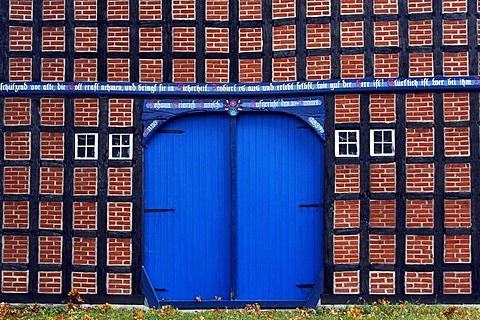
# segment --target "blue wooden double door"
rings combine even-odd
[[[260,303],[270,301],[290,301],[292,306],[307,300],[315,284],[322,282],[323,262],[323,144],[317,134],[302,121],[289,115],[273,113],[244,113],[233,119],[222,113],[207,113],[176,118],[166,123],[150,141],[145,152],[144,267],[160,301],[256,301]]]

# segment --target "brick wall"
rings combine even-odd
[[[381,123],[388,128],[399,114],[405,122],[395,124],[396,134],[406,138],[395,145],[403,147],[401,162],[395,162],[394,158],[383,157],[376,158],[367,155],[371,162],[363,165],[354,163],[344,164],[342,158],[336,158],[335,173],[335,195],[340,199],[334,201],[334,228],[343,233],[351,229],[349,236],[341,236],[342,241],[333,240],[333,263],[338,265],[343,252],[350,252],[352,247],[362,247],[362,240],[369,250],[369,256],[361,255],[359,261],[348,260],[353,265],[361,265],[362,258],[368,263],[394,269],[394,264],[405,263],[406,268],[418,268],[418,272],[406,271],[400,274],[396,271],[370,271],[366,273],[352,273],[359,267],[353,267],[348,280],[351,286],[360,290],[344,291],[344,282],[334,281],[333,293],[360,293],[362,275],[369,284],[363,293],[389,295],[401,292],[408,294],[430,294],[434,292],[434,266],[445,271],[439,273],[442,293],[449,294],[472,293],[472,239],[470,235],[472,226],[471,213],[472,163],[471,157],[472,148],[469,105],[478,104],[478,97],[473,98],[465,93],[409,93],[396,95],[396,100],[388,95],[370,95],[365,99],[356,99],[354,105],[346,104],[343,97],[337,96],[336,102],[341,101],[335,109],[335,119],[352,119],[348,123],[336,121],[337,128],[352,127],[356,123],[360,128],[362,115],[353,117],[351,110],[361,110],[367,106],[369,118],[363,125],[375,125],[375,129]],[[368,219],[371,230],[368,239],[360,238],[354,233],[360,226],[361,212],[366,209],[369,213]],[[353,200],[368,189],[372,198],[368,204]],[[359,186],[363,176],[367,179],[365,189]],[[442,232],[435,232],[433,228],[437,225],[443,226]],[[378,102],[387,105],[379,111]],[[352,200],[339,200],[348,195]],[[443,158],[440,164],[433,159]],[[405,228],[404,232],[395,231],[399,228]],[[434,110],[443,110],[436,116]],[[438,222],[440,212],[444,218]],[[344,279],[347,270],[340,275]],[[460,266],[452,268],[454,263]],[[445,124],[439,126],[433,123]],[[368,176],[362,175],[366,171]]]
[[[105,0],[47,1],[7,0],[0,5],[5,45],[0,56],[0,81],[225,82],[255,82],[407,77],[462,76],[478,74],[478,8],[463,0],[436,1],[426,0],[373,0],[373,6],[365,6],[364,1],[316,0],[294,1],[272,1],[267,8],[261,0],[204,0],[205,11],[200,14],[195,0],[173,0],[170,7],[165,0]],[[330,226],[325,230],[328,249],[325,255],[326,277],[325,294],[373,295],[412,294],[479,294],[480,285],[473,269],[479,263],[473,258],[478,236],[472,213],[478,209],[479,99],[474,92],[411,92],[326,95],[328,120],[327,139],[332,139],[334,130],[360,130],[360,157],[347,159],[335,158],[327,166],[334,180],[327,180]],[[129,97],[19,97],[13,96],[0,97],[1,122],[2,232],[2,270],[1,293],[66,294],[72,288],[97,296],[139,294],[139,236],[135,235],[140,215],[137,203],[143,201],[133,190],[141,169],[135,166],[139,159],[117,161],[108,159],[108,133],[133,133],[138,144],[141,128],[135,101]],[[395,156],[372,157],[369,152],[371,128],[396,130]],[[74,159],[74,133],[97,133],[99,144],[97,161]],[[52,249],[63,251],[61,255],[42,254]]]
[[[139,296],[136,300],[141,302],[138,268],[132,268],[139,256],[132,248],[139,245],[132,237],[135,201],[132,192],[135,171],[132,160],[108,161],[108,144],[110,131],[127,134],[135,132],[133,99],[103,99],[88,97],[0,97],[1,120],[2,202],[2,237],[2,266],[0,292],[2,300],[21,301],[11,293],[27,293],[32,296],[26,300],[58,302],[65,300],[69,291],[76,287],[82,295],[97,294],[97,302],[114,299],[106,296]],[[105,28],[99,29],[97,12],[101,5],[95,0],[82,0],[71,2],[63,0],[36,2],[29,0],[9,0],[3,5],[0,15],[8,20],[8,50],[1,55],[8,58],[0,63],[0,81],[130,81],[131,28],[127,25],[130,15],[130,4],[128,0],[106,2]],[[94,160],[75,160],[75,133],[95,133],[99,135],[98,158]],[[150,42],[142,42],[138,52],[162,52],[162,27],[136,29]],[[158,19],[159,1],[141,0],[144,19]],[[156,68],[150,68],[142,74],[143,78],[158,80],[158,59],[143,59]],[[113,55],[100,60],[98,52],[102,51]],[[72,13],[75,21],[75,27],[67,22]],[[42,298],[47,294],[54,294],[59,298]],[[33,24],[34,18],[40,22],[36,30]],[[33,33],[40,36],[36,42]]]

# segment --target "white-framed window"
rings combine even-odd
[[[98,140],[98,133],[76,133],[75,136],[75,159],[93,160],[97,160]]]
[[[392,156],[395,154],[394,145],[395,137],[393,129],[372,129],[370,132],[370,154],[373,156]]]
[[[109,139],[109,158],[117,160],[127,160],[132,159],[132,150],[133,134],[126,134],[120,133],[122,134],[110,134]]]
[[[359,130],[335,130],[335,155],[338,157],[359,157]]]

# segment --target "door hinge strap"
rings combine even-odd
[[[167,129],[163,129],[158,131],[158,132],[161,133],[180,134],[186,133],[185,132],[185,130],[181,130]]]
[[[301,289],[308,288],[313,288],[314,286],[314,284],[297,284],[296,287]]]
[[[173,208],[150,208],[148,209],[144,209],[144,212],[172,212],[176,210]]]
[[[320,204],[299,204],[299,207],[322,207],[323,205],[323,203],[318,203]]]

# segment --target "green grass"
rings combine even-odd
[[[260,304],[248,305],[243,309],[237,309],[223,310],[217,309],[198,311],[181,311],[168,306],[157,310],[151,309],[147,310],[124,308],[114,308],[108,304],[92,307],[84,307],[80,305],[71,303],[58,307],[53,307],[33,305],[25,306],[12,306],[4,303],[0,303],[0,319],[23,319],[68,320],[83,319],[87,320],[98,319],[134,319],[138,320],[169,319],[187,320],[194,319],[204,320],[219,319],[262,319],[266,320],[327,319],[430,319],[480,319],[480,308],[454,306],[424,305],[407,303],[391,304],[386,300],[379,300],[372,304],[346,306],[341,308],[323,307],[316,309],[300,309],[283,311],[279,310],[262,310]]]

